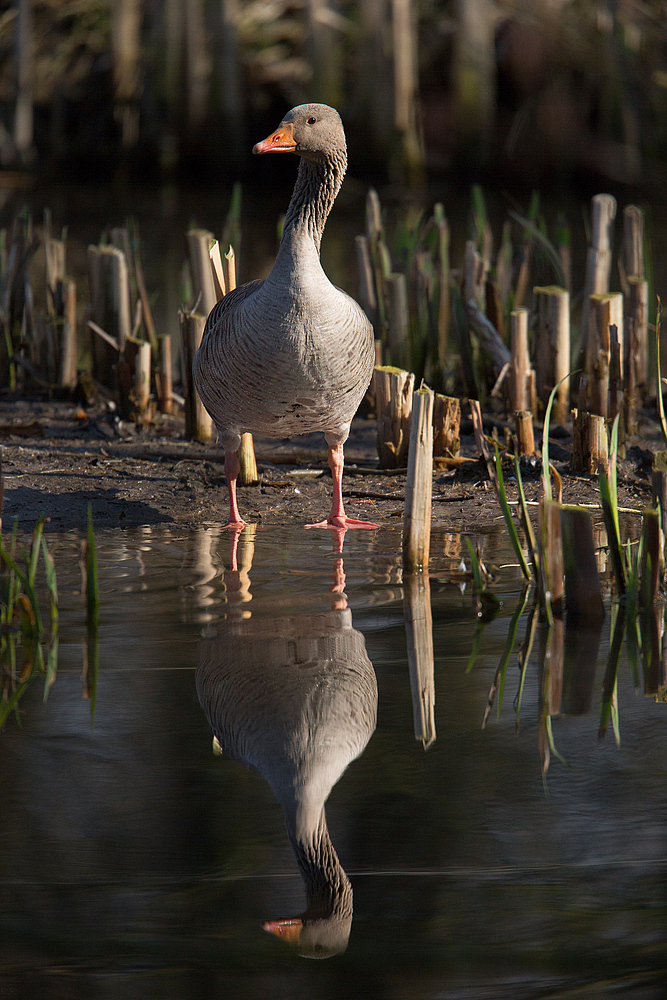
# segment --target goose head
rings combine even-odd
[[[273,152],[293,152],[313,162],[321,162],[346,153],[346,143],[344,130],[340,116],[334,108],[321,104],[305,104],[293,108],[284,118],[277,129],[268,137],[254,146],[253,153],[258,154]]]

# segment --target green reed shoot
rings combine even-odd
[[[495,445],[495,465],[497,488],[497,492],[502,512],[513,548],[518,559],[521,570],[526,580],[530,580],[531,574],[526,561],[512,514],[507,498],[499,450],[497,445]]]
[[[609,457],[609,469],[608,473],[601,468],[599,472],[599,488],[604,520],[614,576],[620,594],[625,595],[627,591],[627,576],[628,566],[621,543],[618,507],[617,478],[618,430],[619,414],[614,419],[610,440]]]

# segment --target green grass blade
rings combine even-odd
[[[42,536],[42,548],[45,571],[46,582],[50,600],[50,616],[52,629],[57,624],[59,615],[58,594],[55,564],[54,560],[47,546],[46,539]]]
[[[513,517],[508,503],[502,470],[502,466],[498,447],[496,444],[495,452],[496,487],[503,515],[508,531],[512,545],[519,561],[520,566],[525,579],[530,581],[531,575],[520,542]]]
[[[660,341],[661,321],[661,301],[659,296],[657,296],[656,329],[656,356],[657,378],[657,401],[661,427],[666,447],[667,447],[667,421],[665,414],[663,399],[663,386],[661,376]]]
[[[547,500],[552,500],[551,479],[549,467],[549,432],[551,413],[554,401],[559,387],[562,382],[570,378],[579,371],[578,369],[573,372],[569,373],[558,381],[551,391],[545,412],[543,425],[542,446],[542,473],[544,494]]]
[[[40,549],[40,545],[45,517],[40,517],[37,522],[34,529],[32,539],[28,567],[28,578],[32,586],[35,582]]]
[[[534,222],[511,209],[507,212],[512,218],[524,227],[524,239],[526,238],[526,234],[530,235],[535,242],[544,252],[554,270],[558,285],[562,287],[566,287],[566,280],[560,256],[557,250],[548,238]]]
[[[600,498],[611,558],[613,571],[620,594],[624,595],[627,590],[627,580],[618,524],[618,511],[613,502],[613,496],[608,476],[601,468],[599,474],[599,486]]]
[[[530,519],[523,485],[518,456],[515,453],[514,458],[516,479],[518,489],[522,523],[533,571],[534,579],[539,579],[538,561],[536,540]]]
[[[498,691],[497,716],[500,717],[502,703],[507,669],[512,652],[514,648],[519,621],[526,607],[529,593],[529,588],[525,586],[522,593],[522,598],[513,615],[510,624],[503,651],[499,662],[498,673]]]
[[[87,540],[85,557],[86,575],[86,592],[87,616],[89,625],[97,626],[99,622],[99,605],[98,572],[96,547],[92,516],[92,508],[89,503],[88,510]]]
[[[35,619],[35,631],[36,635],[40,635],[42,631],[42,623],[38,600],[35,590],[28,577],[4,548],[0,542],[0,558],[10,568],[22,585],[26,596],[32,608]]]
[[[51,636],[47,649],[45,670],[46,674],[44,686],[44,701],[46,701],[48,696],[49,691],[56,678],[58,662],[58,631],[56,626]]]
[[[482,576],[478,554],[475,550],[469,538],[466,535],[465,540],[471,561],[471,570],[473,578],[474,589],[478,593],[483,590],[485,585]]]
[[[605,674],[603,682],[598,733],[598,739],[602,739],[606,734],[610,718],[613,724],[614,703],[616,699],[617,689],[618,668],[626,627],[626,608],[622,603],[612,608],[611,629],[611,639]],[[616,712],[616,726],[619,720]]]

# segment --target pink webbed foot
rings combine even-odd
[[[343,514],[331,516],[326,520],[304,526],[308,529],[313,528],[333,528],[337,530],[344,530],[357,528],[372,529],[377,529],[381,526],[374,522],[352,519]]]
[[[332,528],[344,531],[348,529],[377,529],[381,526],[373,522],[350,518],[345,516],[342,493],[343,457],[343,444],[329,445],[329,452],[328,463],[332,473],[333,487],[332,507],[328,518],[324,521],[306,525],[307,528]]]

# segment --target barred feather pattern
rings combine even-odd
[[[351,421],[369,385],[374,363],[373,329],[364,312],[353,299],[330,282],[320,264],[319,249],[325,223],[347,168],[343,129],[341,145],[328,149],[321,160],[301,159],[296,185],[287,212],[283,236],[274,267],[266,280],[250,282],[224,297],[209,314],[202,343],[194,362],[195,385],[218,430],[224,448],[237,449],[243,431],[280,438],[309,431],[323,431],[330,446],[346,441]]]

